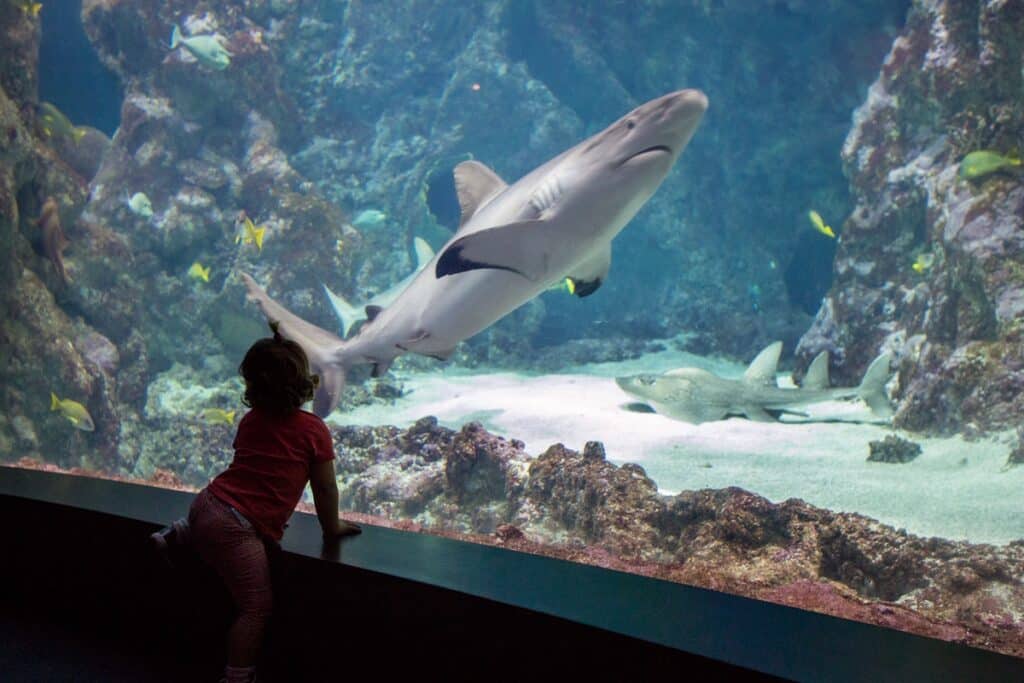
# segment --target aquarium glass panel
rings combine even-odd
[[[330,429],[342,517],[620,569],[1024,656],[1024,166],[1024,15],[1018,2],[962,0],[580,2],[535,0],[404,2],[310,0],[0,2],[0,376],[0,464],[200,490],[230,465],[249,409],[239,365],[257,339],[297,342],[318,382],[315,391],[288,394]],[[282,446],[266,440],[263,456],[278,457]],[[313,511],[309,486],[298,507]],[[272,466],[263,485],[279,486]]]

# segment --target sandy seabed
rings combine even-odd
[[[396,373],[406,393],[392,405],[364,406],[328,419],[335,424],[408,426],[425,415],[435,415],[443,425],[457,429],[469,421],[479,421],[492,433],[524,441],[527,452],[537,455],[555,442],[580,451],[587,440],[603,441],[610,462],[638,462],[666,495],[685,490],[739,486],[776,502],[797,497],[813,505],[835,511],[859,513],[918,535],[1000,545],[1024,537],[1024,513],[1019,496],[1024,487],[1024,467],[1005,468],[1014,435],[1009,432],[969,442],[960,437],[931,438],[892,429],[887,425],[860,421],[873,419],[862,404],[833,402],[815,405],[811,422],[762,423],[736,418],[694,426],[655,414],[626,410],[633,400],[612,381],[617,376],[695,365],[729,377],[741,377],[744,367],[733,363],[705,359],[680,352],[660,352],[629,361],[578,366],[557,374],[536,375],[502,371],[464,371],[441,368],[434,372]],[[923,453],[905,465],[868,462],[869,443],[895,433],[922,445]],[[787,377],[780,376],[780,384],[792,386]]]

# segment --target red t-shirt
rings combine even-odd
[[[234,507],[252,523],[257,532],[276,540],[282,539],[285,524],[295,508],[310,477],[310,466],[315,462],[331,461],[335,456],[332,439],[326,424],[315,414],[299,409],[283,416],[253,407],[241,420],[233,444],[235,454],[230,466],[206,487],[216,497]]]

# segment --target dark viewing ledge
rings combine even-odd
[[[798,680],[861,681],[963,680],[990,681],[1024,680],[1024,660],[788,607],[626,573],[423,534],[364,526],[364,533],[325,553],[315,517],[296,513],[286,535],[275,588],[275,614],[268,640],[266,669],[294,682],[327,670],[344,673],[356,656],[388,678],[414,674],[420,678],[544,678],[560,675],[639,678],[673,672],[741,680],[761,678],[755,671]],[[69,663],[96,655],[90,637],[152,676],[143,680],[215,680],[229,604],[215,581],[196,566],[172,573],[160,567],[144,542],[148,533],[186,512],[193,494],[120,482],[0,467],[0,508],[14,537],[0,561],[0,643],[11,642],[8,633],[38,635],[40,640],[63,642]],[[48,648],[0,645],[0,670],[22,672],[29,681],[34,667],[57,667]],[[75,680],[119,680],[108,673],[116,665],[102,658],[93,664],[108,674]]]

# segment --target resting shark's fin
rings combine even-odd
[[[356,322],[364,317],[357,308],[348,302],[347,300],[331,291],[326,284],[322,284],[324,291],[340,324],[343,336],[347,337],[352,327]]]
[[[305,351],[313,371],[321,377],[314,399],[314,412],[321,417],[325,417],[338,405],[345,382],[346,365],[344,355],[344,342],[335,335],[300,318],[275,301],[248,274],[240,273],[247,290],[247,298],[257,304],[269,322],[277,323],[281,335],[298,343]]]
[[[499,269],[517,273],[534,282],[547,275],[548,254],[550,241],[558,239],[558,235],[547,229],[547,221],[534,220],[508,224],[472,233],[456,240],[441,255],[434,269],[437,278],[478,269]]]
[[[890,352],[884,352],[875,359],[869,366],[857,390],[858,395],[869,407],[874,414],[881,418],[891,418],[894,412],[890,404],[885,391],[885,385],[891,375],[890,370],[892,356]]]
[[[830,384],[828,369],[829,357],[827,351],[822,351],[813,359],[807,370],[804,378],[801,384],[801,388],[807,389],[820,390],[829,388]]]
[[[460,162],[454,169],[454,182],[461,210],[460,228],[484,205],[495,196],[509,187],[495,172],[485,165],[475,160]]]
[[[416,257],[417,265],[416,267],[417,271],[422,270],[430,261],[434,257],[435,253],[431,247],[426,241],[419,237],[414,237],[414,250]]]
[[[577,266],[569,276],[573,282],[573,294],[581,298],[591,295],[600,287],[607,278],[611,263],[611,245],[609,242],[605,247],[585,261]]]
[[[776,341],[761,351],[748,367],[743,376],[743,381],[749,384],[776,386],[777,367],[782,347],[782,341]]]

